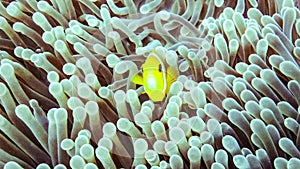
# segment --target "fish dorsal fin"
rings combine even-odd
[[[175,68],[171,67],[168,67],[167,70],[166,78],[167,86],[166,92],[168,93],[172,83],[175,82],[179,74],[178,73]]]

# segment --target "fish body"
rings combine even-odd
[[[157,55],[156,51],[152,51],[148,56],[142,66],[142,73],[140,76],[139,74],[134,76],[132,80],[135,84],[143,85],[145,91],[151,100],[155,102],[158,102],[163,100],[167,94],[170,88],[171,84],[175,81],[178,76],[178,72],[173,68],[165,63],[163,58]]]

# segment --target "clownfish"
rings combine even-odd
[[[155,102],[159,102],[163,100],[167,94],[169,90],[172,83],[176,80],[178,76],[178,71],[177,73],[176,69],[170,66],[165,66],[167,65],[163,59],[163,58],[159,57],[155,51],[152,51],[148,56],[142,66],[142,70],[141,74],[136,74],[138,75],[133,76],[132,81],[134,83],[143,86],[145,91],[151,100]]]

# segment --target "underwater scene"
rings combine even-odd
[[[274,169],[300,169],[300,0],[101,0],[0,0],[0,169],[131,169]]]

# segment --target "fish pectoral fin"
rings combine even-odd
[[[132,82],[139,85],[143,85],[143,77],[140,75],[134,75],[132,79]]]
[[[163,100],[165,96],[165,93],[160,90],[156,90],[149,92],[148,95],[151,100],[155,102],[159,102]]]

